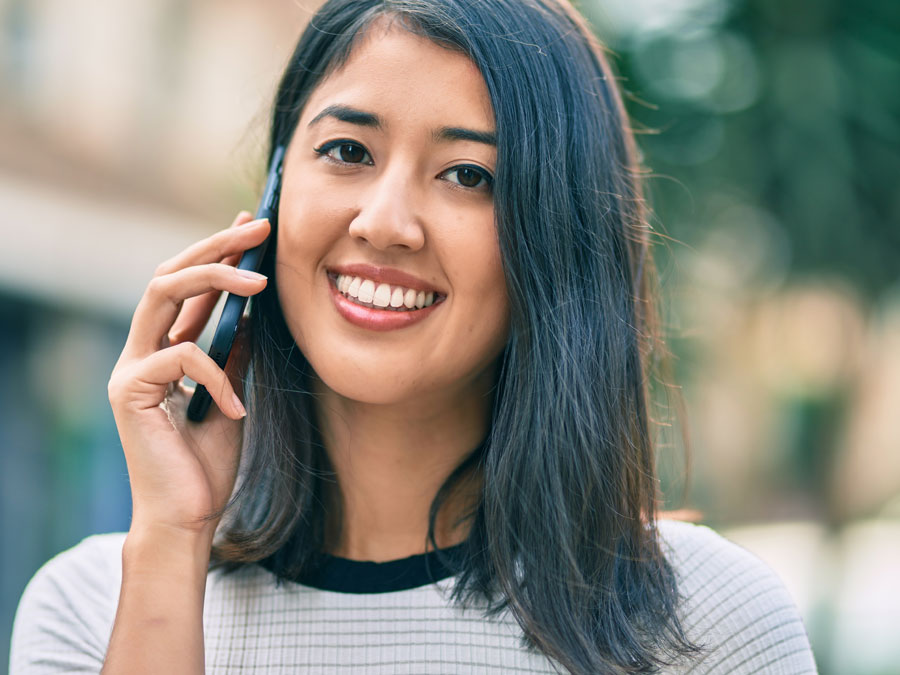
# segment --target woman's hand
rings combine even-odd
[[[239,334],[225,373],[195,343],[222,291],[248,296],[258,293],[267,285],[264,277],[241,274],[234,266],[243,251],[263,242],[270,230],[267,221],[250,221],[250,215],[242,212],[231,227],[193,245],[158,268],[136,310],[126,344],[109,380],[109,396],[128,466],[133,502],[132,523],[122,551],[122,582],[117,613],[103,669],[104,674],[133,673],[200,673],[204,672],[203,603],[212,538],[217,523],[204,517],[222,508],[231,494],[240,458],[244,409],[236,394],[245,367]],[[186,408],[192,393],[181,381],[185,375],[206,386],[215,403],[202,423],[186,422]]]
[[[233,489],[241,451],[244,408],[237,394],[246,364],[239,334],[225,372],[194,343],[207,321],[222,290],[250,297],[265,288],[266,277],[238,271],[234,266],[243,251],[263,242],[270,230],[267,220],[253,221],[247,212],[240,213],[231,227],[197,243],[159,266],[136,309],[127,341],[109,381],[109,397],[127,462],[133,501],[132,533],[162,533],[200,535],[211,543],[216,523],[203,518],[224,506]],[[202,423],[187,422],[185,415],[192,391],[181,382],[184,375],[205,386],[215,402]]]

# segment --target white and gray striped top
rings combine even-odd
[[[366,673],[557,673],[548,658],[522,648],[520,628],[510,616],[487,620],[477,611],[459,609],[446,601],[453,577],[403,590],[380,592],[344,592],[291,583],[276,588],[273,575],[257,565],[227,575],[214,571],[208,577],[204,614],[206,673]],[[698,660],[666,672],[734,674],[756,673],[793,675],[817,672],[810,645],[796,607],[776,574],[756,557],[705,527],[673,521],[661,521],[659,526],[665,549],[679,576],[683,617],[690,636],[708,649]],[[121,549],[125,534],[95,535],[46,563],[27,586],[18,609],[12,634],[10,674],[33,675],[56,673],[98,673],[101,669],[117,606],[121,574]],[[398,571],[397,562],[378,569]]]

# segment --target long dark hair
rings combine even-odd
[[[271,146],[288,143],[310,93],[324,76],[340,68],[367,27],[380,16],[472,59],[484,77],[493,107],[498,142],[494,210],[510,304],[510,335],[501,359],[489,434],[440,489],[431,507],[429,537],[433,546],[435,517],[464,475],[479,475],[480,499],[467,517],[470,527],[461,555],[452,561],[459,573],[452,598],[463,606],[478,603],[491,615],[508,609],[522,627],[526,642],[572,673],[649,672],[695,651],[678,620],[676,578],[660,547],[656,526],[658,491],[647,399],[650,353],[655,343],[648,231],[633,140],[611,70],[585,21],[563,0],[329,0],[310,21],[287,67],[277,93],[271,130]],[[252,369],[247,384],[248,414],[239,486],[229,504],[213,553],[214,564],[230,569],[258,561],[282,579],[296,579],[317,565],[326,546],[326,482],[334,480],[317,426],[310,381],[312,370],[286,327],[277,297],[273,246],[263,269],[272,281],[254,303],[251,318]]]

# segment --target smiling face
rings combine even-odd
[[[466,57],[392,25],[375,24],[356,46],[344,66],[323,80],[308,99],[286,155],[279,215],[276,272],[280,305],[293,337],[326,387],[345,398],[368,403],[397,403],[428,400],[434,397],[483,395],[493,382],[493,366],[508,337],[508,302],[494,220],[491,184],[496,162],[493,114],[486,86],[476,66]]]

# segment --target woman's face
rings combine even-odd
[[[326,386],[343,397],[369,403],[425,402],[434,396],[483,394],[493,379],[493,366],[507,339],[508,301],[495,228],[491,184],[496,165],[495,126],[486,85],[475,65],[465,56],[398,28],[375,24],[350,55],[346,65],[322,81],[309,98],[292,139],[285,162],[279,217],[276,272],[280,304],[294,339]]]

